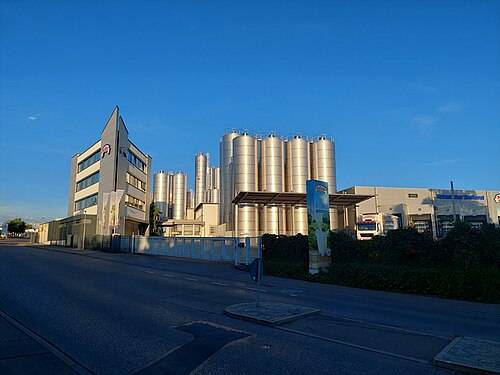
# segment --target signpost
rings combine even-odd
[[[261,258],[257,258],[251,263],[250,268],[250,275],[253,281],[257,282],[257,295],[256,306],[259,307],[259,302],[260,280],[261,280],[263,273],[263,269],[262,262]]]

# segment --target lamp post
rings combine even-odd
[[[85,250],[85,238],[86,222],[86,212],[84,208],[83,212],[84,214],[83,227],[83,231],[82,246],[82,250]]]

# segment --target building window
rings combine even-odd
[[[95,194],[79,200],[75,202],[75,210],[78,211],[92,206],[97,205],[98,198],[98,194]]]
[[[131,164],[132,164],[139,169],[145,173],[146,173],[146,164],[137,156],[129,149],[127,154],[127,158]]]
[[[79,191],[88,187],[98,182],[99,182],[99,172],[97,172],[77,182],[76,187],[76,191]]]
[[[145,211],[145,202],[144,202],[141,200],[126,194],[125,197],[125,205],[128,206],[136,208],[142,211]]]
[[[100,150],[98,150],[78,164],[78,172],[80,172],[87,168],[95,163],[100,160]]]
[[[127,182],[127,183],[144,192],[146,192],[146,183],[134,176],[127,172],[126,178]]]

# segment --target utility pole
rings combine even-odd
[[[454,188],[453,181],[450,181],[451,189],[452,206],[453,216],[453,221],[457,220],[456,219],[455,201],[454,196]]]
[[[84,208],[83,212],[84,212],[83,229],[83,233],[82,246],[82,250],[85,250],[85,237],[86,221],[86,212]]]

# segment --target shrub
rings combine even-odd
[[[488,265],[500,266],[500,228],[496,228],[493,224],[484,225],[479,229],[475,229],[468,223],[464,221],[456,221],[453,227],[441,242],[446,253],[453,263],[467,268],[481,264]]]
[[[278,236],[271,234],[264,234],[262,238],[262,255],[264,267],[264,273],[267,275],[272,275],[276,276],[301,278],[308,274],[309,262],[309,256],[308,237],[300,235],[287,237],[288,236]]]

